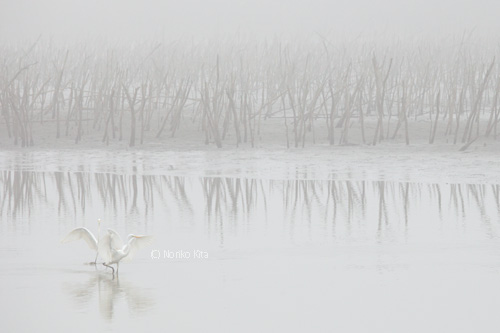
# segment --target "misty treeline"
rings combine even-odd
[[[288,147],[301,147],[313,143],[346,144],[354,143],[375,145],[384,140],[399,140],[409,145],[416,135],[433,144],[438,137],[465,149],[480,136],[497,138],[499,116],[500,68],[498,64],[498,45],[461,37],[438,41],[393,41],[389,43],[334,41],[319,37],[311,41],[283,42],[277,39],[264,42],[229,40],[195,42],[147,43],[124,46],[85,42],[63,45],[40,39],[33,43],[24,45],[4,44],[0,50],[0,128],[17,146],[31,146],[37,144],[37,135],[47,134],[55,139],[66,137],[78,144],[84,136],[96,136],[105,144],[122,140],[133,146],[168,137],[198,137],[207,144],[224,145],[265,145],[264,132],[279,138]]]

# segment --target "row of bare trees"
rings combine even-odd
[[[357,42],[335,43],[321,37],[317,41],[284,43],[278,40],[261,42],[235,40],[192,43],[181,42],[140,45],[126,47],[80,44],[63,46],[39,40],[29,46],[7,45],[0,49],[0,129],[16,144],[27,147],[36,144],[37,134],[44,130],[55,138],[72,137],[77,144],[86,135],[98,135],[104,144],[126,139],[130,147],[167,136],[181,136],[180,132],[196,131],[205,143],[255,146],[266,130],[281,138],[288,147],[304,147],[306,143],[327,142],[331,145],[357,143],[376,145],[383,140],[403,138],[406,144],[421,137],[422,131],[426,131],[430,145],[438,138],[445,138],[465,149],[479,137],[497,137],[499,117],[500,66],[490,43],[476,42],[469,38],[453,39],[438,44],[422,42],[416,45],[406,45],[400,42],[378,44]]]

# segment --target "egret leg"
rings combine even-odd
[[[107,263],[103,263],[103,265],[112,269],[112,273],[114,277],[114,271],[115,271],[113,267],[110,265],[105,264]]]
[[[118,274],[119,266],[119,262],[117,262],[117,276]]]
[[[95,266],[97,263],[98,253],[97,251],[94,263]]]

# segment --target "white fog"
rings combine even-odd
[[[493,332],[499,331],[500,223],[500,5],[497,1],[363,0],[341,1],[117,0],[0,0],[0,295],[0,332],[174,331],[179,332]]]

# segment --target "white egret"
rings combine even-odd
[[[98,230],[97,239],[87,228],[83,227],[76,228],[71,231],[65,238],[61,240],[61,243],[65,243],[77,240],[82,239],[86,242],[89,248],[96,251],[96,256],[93,264],[96,264],[99,253],[98,247],[100,235],[100,229],[101,221],[102,220],[98,219]]]
[[[119,268],[119,263],[122,259],[127,258],[127,260],[132,260],[138,250],[151,244],[153,240],[153,236],[137,235],[131,234],[127,236],[127,242],[124,244],[117,232],[111,229],[107,229],[108,233],[104,236],[102,238],[98,246],[101,257],[104,258],[104,266],[112,268],[114,275],[114,268],[110,265],[115,264],[117,265],[117,275]]]

